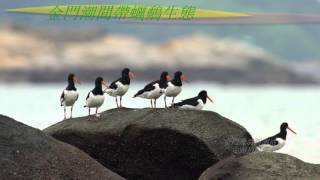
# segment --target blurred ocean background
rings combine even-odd
[[[133,94],[147,82],[157,79],[161,71],[166,70],[172,74],[175,70],[182,70],[192,82],[184,85],[183,91],[176,101],[195,96],[201,89],[206,89],[216,102],[206,104],[205,110],[215,111],[247,128],[254,138],[262,138],[278,133],[281,122],[287,122],[298,134],[288,133],[287,145],[280,152],[287,153],[308,162],[320,164],[320,113],[319,109],[320,91],[320,24],[277,24],[243,25],[200,25],[146,24],[124,23],[120,21],[49,21],[48,16],[38,15],[6,13],[5,9],[33,6],[60,5],[64,4],[119,3],[119,1],[93,0],[89,1],[85,0],[11,0],[9,1],[0,1],[0,113],[11,117],[31,126],[42,129],[62,120],[63,110],[59,104],[59,97],[66,84],[66,77],[69,72],[76,73],[83,82],[78,88],[80,96],[74,110],[74,116],[87,116],[87,110],[83,108],[85,98],[89,90],[93,88],[93,79],[100,74],[109,82],[119,77],[122,67],[128,67],[138,74],[124,99],[125,107],[143,108],[149,106],[149,102],[142,99],[132,99]],[[120,2],[128,4],[193,6],[218,10],[260,13],[286,13],[320,15],[320,0],[284,0],[280,1],[260,0],[255,1],[241,0],[226,0],[212,1],[208,0],[148,1],[126,0]],[[116,107],[114,99],[107,96],[101,111]],[[162,97],[159,101],[159,107],[163,107]]]
[[[205,89],[214,100],[214,104],[209,102],[205,105],[205,110],[214,111],[242,125],[252,134],[253,138],[261,139],[275,134],[279,132],[279,127],[282,122],[288,122],[291,128],[297,132],[297,135],[288,132],[287,145],[278,152],[287,153],[305,161],[313,163],[320,163],[320,136],[319,132],[320,126],[319,120],[320,114],[319,107],[320,91],[320,87],[316,86],[305,87],[283,86],[229,86],[219,85],[203,82],[193,82],[184,85],[182,93],[175,99],[177,101],[197,95],[198,91]],[[2,103],[0,105],[1,113],[14,118],[30,126],[42,129],[63,120],[63,109],[59,103],[61,91],[65,86],[65,84],[40,84],[36,85],[28,84],[12,84],[10,85],[1,85],[0,88],[1,99]],[[142,108],[149,107],[149,101],[141,98],[132,98],[135,93],[145,85],[142,82],[138,83],[133,81],[128,93],[123,99],[124,106],[130,108]],[[80,93],[79,99],[76,103],[74,109],[74,117],[82,116],[86,116],[88,112],[87,108],[83,107],[87,93],[93,88],[93,84],[84,84],[77,86]],[[100,108],[99,112],[116,107],[114,98],[106,95],[105,104]],[[158,107],[164,107],[164,101],[162,96],[158,100]],[[168,104],[172,100],[169,97]]]

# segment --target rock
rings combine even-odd
[[[0,175],[0,179],[21,180],[42,180],[46,179],[55,180],[71,180],[75,179],[80,180],[94,180],[98,179],[111,180],[124,180],[124,179],[104,167],[89,156],[77,148],[67,144],[60,142],[49,136],[39,130],[29,127],[10,118],[0,115]]]
[[[149,109],[127,109],[123,108],[110,110],[102,113],[100,118],[92,121],[88,121],[88,117],[82,117],[63,121],[44,130],[45,132],[59,140],[74,145],[87,153],[108,168],[116,172],[122,176],[130,180],[193,180],[198,179],[200,175],[204,170],[220,160],[231,155],[239,156],[252,151],[255,149],[251,135],[241,126],[223,117],[216,113],[207,111],[170,110],[160,109],[155,110]]]
[[[239,158],[231,157],[224,160],[216,164],[205,171],[198,180],[320,180],[320,165],[306,163],[294,157],[285,154],[275,153],[269,153],[265,152],[261,153],[257,152]]]

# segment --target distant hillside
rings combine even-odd
[[[318,60],[312,61],[308,61],[292,63],[291,65],[292,69],[293,69],[298,73],[305,75],[311,76],[318,80],[320,83],[320,70],[319,72],[320,66],[320,59]]]
[[[111,77],[118,76],[119,70],[126,66],[140,73],[139,80],[148,80],[156,78],[162,69],[172,72],[178,69],[188,73],[193,80],[200,80],[213,81],[221,83],[228,83],[263,84],[267,83],[284,84],[303,84],[316,83],[312,78],[297,74],[293,71],[285,63],[280,63],[279,59],[263,49],[249,43],[230,38],[213,38],[201,33],[194,34],[190,36],[183,36],[175,38],[163,43],[152,43],[143,41],[132,36],[115,34],[106,34],[102,33],[96,37],[82,36],[83,31],[62,31],[63,35],[58,33],[49,36],[43,35],[47,32],[38,31],[36,32],[8,27],[0,29],[0,80],[10,82],[22,81],[39,82],[51,82],[64,81],[67,73],[74,72],[83,76],[82,80],[92,80],[95,76],[100,75],[107,77]],[[55,36],[59,36],[58,40]],[[65,36],[65,39],[60,39]]]

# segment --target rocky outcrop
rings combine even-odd
[[[213,112],[205,111],[170,110],[160,109],[155,110],[149,109],[114,109],[102,113],[100,118],[88,122],[88,117],[84,117],[66,120],[52,126],[44,130],[47,134],[51,135],[57,139],[73,145],[79,148],[108,168],[116,172],[129,180],[192,180],[197,179],[204,170],[220,160],[231,155],[240,156],[248,153],[254,150],[253,142],[250,134],[241,126]]]
[[[231,157],[227,158],[211,167],[204,172],[198,180],[320,180],[320,165],[309,164],[291,156],[285,154],[275,153],[265,153],[253,153],[239,158]]]
[[[54,180],[69,180],[73,179],[82,180],[95,180],[99,179],[110,180],[124,180],[124,179],[104,167],[89,156],[84,153],[77,148],[67,144],[60,142],[38,130],[27,126],[10,118],[0,115],[0,179],[21,180],[43,180],[47,179]]]

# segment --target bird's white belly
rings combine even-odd
[[[129,88],[129,85],[123,85],[119,83],[118,85],[117,83],[117,89],[107,89],[106,92],[108,94],[111,96],[115,97],[118,96],[122,96],[126,94]]]
[[[138,96],[138,97],[148,99],[148,96],[149,92],[145,92],[139,95]]]
[[[64,90],[64,101],[61,103],[65,106],[73,106],[76,101],[78,98],[78,93],[79,92],[73,91]]]
[[[178,108],[184,109],[195,110],[202,110],[204,106],[203,102],[200,100],[198,100],[198,105],[196,106],[188,105],[184,105]]]
[[[160,85],[156,83],[155,85],[154,83],[154,87],[156,87],[152,90],[151,91],[147,91],[139,95],[138,96],[138,97],[148,99],[155,99],[159,98],[163,93],[164,95],[164,89],[162,89],[158,86]]]
[[[104,102],[105,97],[103,95],[99,95],[93,96],[95,95],[90,95],[88,99],[87,98],[86,103],[87,107],[100,107]]]
[[[260,151],[271,152],[276,151],[282,148],[283,147],[284,147],[286,141],[280,138],[275,139],[278,141],[278,144],[274,146],[273,146],[269,144],[263,144],[257,147],[258,150]]]
[[[180,95],[180,93],[182,89],[181,87],[177,86],[168,86],[165,91],[165,95],[169,97],[176,97],[179,93]]]
[[[117,90],[116,88],[117,94],[118,96],[122,96],[127,93],[128,89],[129,89],[129,85],[121,85],[123,86],[118,86]]]
[[[164,94],[164,90],[159,88],[157,88],[153,90],[148,93],[147,98],[150,99],[156,99],[163,95]]]

